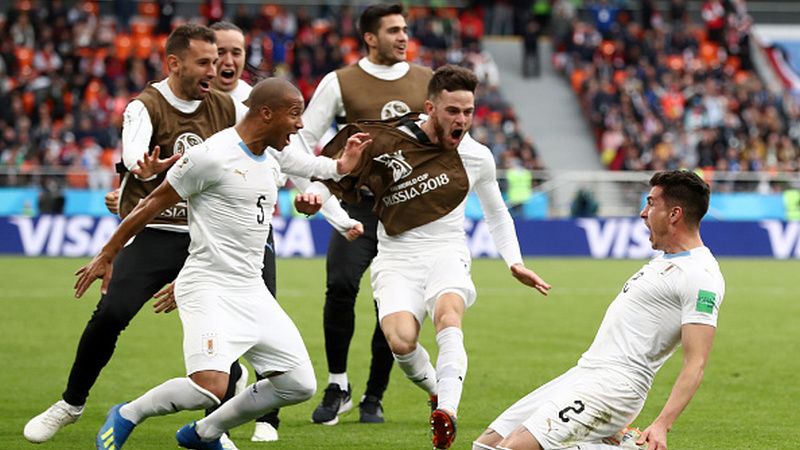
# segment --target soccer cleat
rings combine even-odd
[[[176,439],[180,447],[198,450],[225,450],[219,438],[212,441],[203,441],[196,432],[196,422],[191,422],[193,423],[184,426],[177,431],[176,435]]]
[[[279,441],[278,433],[276,428],[274,428],[272,424],[265,422],[256,422],[254,432],[251,438],[251,441],[256,442],[268,442]]]
[[[327,425],[334,425],[338,423],[338,416],[347,412],[352,408],[351,388],[348,383],[348,390],[342,390],[337,383],[330,383],[326,389],[322,402],[314,411],[312,415],[312,422]]]
[[[444,410],[438,409],[433,411],[430,417],[430,424],[432,435],[433,449],[449,449],[456,437],[456,419]]]
[[[223,434],[219,439],[221,445],[224,450],[239,450],[237,446],[235,444],[230,438],[227,434]]]
[[[246,366],[241,363],[239,363],[240,368],[242,373],[239,379],[236,381],[235,386],[234,395],[237,395],[242,392],[246,390],[248,383],[249,373]]]
[[[365,395],[359,405],[360,417],[360,422],[365,423],[384,423],[383,408],[380,400],[377,396],[369,395]]]
[[[126,403],[120,403],[112,407],[109,411],[103,424],[97,434],[96,439],[96,450],[119,450],[121,449],[136,425],[130,421],[122,417],[119,411]]]
[[[63,400],[59,400],[45,411],[29,420],[25,426],[23,432],[24,437],[29,441],[33,443],[42,443],[47,441],[53,437],[57,432],[61,428],[77,421],[83,412],[83,407],[74,407]]]

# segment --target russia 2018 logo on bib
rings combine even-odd
[[[193,146],[201,144],[204,140],[195,134],[190,132],[186,132],[178,136],[178,137],[175,141],[173,148],[173,154],[183,154],[186,149]]]
[[[392,100],[387,103],[382,107],[381,114],[381,119],[384,120],[393,118],[400,117],[411,112],[410,108],[407,104],[402,101],[398,100]]]

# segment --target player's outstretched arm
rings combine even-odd
[[[148,180],[171,167],[182,156],[180,153],[176,153],[165,159],[160,159],[160,146],[156,145],[152,153],[145,152],[143,158],[137,161],[138,167],[130,171],[142,180]]]
[[[643,432],[637,444],[641,445],[646,442],[648,450],[667,450],[667,434],[674,423],[693,397],[700,385],[704,375],[704,369],[711,350],[716,328],[710,325],[700,324],[686,324],[681,327],[681,340],[684,354],[682,367],[666,403],[657,418]]]
[[[172,186],[165,180],[149,195],[138,204],[133,210],[120,224],[113,235],[99,253],[93,259],[90,263],[80,268],[75,274],[78,278],[75,284],[75,297],[80,298],[93,283],[98,278],[102,280],[101,293],[105,294],[112,275],[114,258],[129,240],[165,209],[176,204],[181,198]]]
[[[346,174],[351,172],[359,165],[363,151],[372,141],[369,134],[361,132],[362,133],[356,133],[348,138],[343,153],[337,161],[337,172],[340,174]]]
[[[512,274],[516,279],[522,283],[535,289],[544,295],[548,295],[548,291],[551,289],[551,285],[546,282],[537,274],[520,263],[511,265],[510,269]]]

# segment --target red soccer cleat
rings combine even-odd
[[[456,419],[444,410],[437,409],[431,414],[430,423],[432,434],[433,449],[449,449],[456,437]]]

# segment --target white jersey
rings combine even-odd
[[[621,291],[609,307],[592,344],[577,363],[578,367],[607,369],[625,375],[642,398],[646,397],[656,373],[673,353],[681,341],[681,326],[687,324],[704,324],[716,327],[719,310],[725,291],[725,283],[717,262],[708,248],[700,247],[682,253],[658,256],[648,263],[625,283]]]
[[[277,196],[276,176],[279,170],[276,163],[267,153],[257,156],[250,151],[234,128],[229,128],[211,136],[203,143],[187,150],[182,158],[169,169],[166,180],[189,205],[189,229],[191,240],[188,257],[176,282],[206,283],[229,288],[249,288],[263,286],[261,271],[263,264],[263,253]]]
[[[491,151],[485,146],[474,140],[470,135],[466,134],[457,149],[468,176],[470,192],[474,191],[478,197],[491,235],[497,249],[508,266],[523,262],[513,220],[504,201],[496,179],[496,167]],[[382,223],[378,223],[378,246],[379,254],[418,252],[442,246],[457,245],[466,247],[466,234],[464,228],[467,197],[456,208],[446,215],[430,223],[417,227],[395,236],[388,236]],[[404,131],[410,132],[407,128],[401,127]]]
[[[238,80],[236,87],[228,93],[233,99],[243,104],[248,99],[251,92],[253,88],[249,84],[242,80]]]

